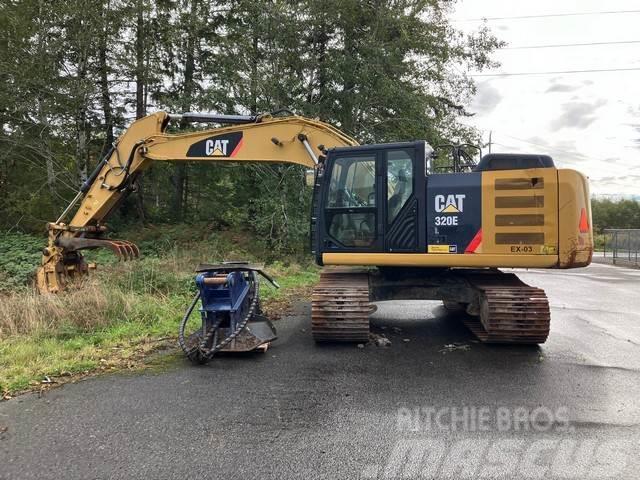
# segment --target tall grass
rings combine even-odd
[[[31,289],[20,289],[0,296],[0,339],[15,335],[38,334],[55,331],[62,327],[88,330],[106,326],[112,322],[127,321],[141,314],[141,304],[147,302],[164,303],[170,297],[187,297],[192,289],[192,279],[188,272],[176,270],[174,262],[151,258],[134,262],[103,267],[103,270],[85,280],[72,285],[67,291],[57,295],[39,295]]]
[[[106,293],[96,282],[86,283],[81,291],[72,291],[62,295],[40,295],[30,290],[10,293],[2,296],[0,303],[0,338],[13,335],[36,334],[57,329],[62,326],[72,326],[84,329],[104,325],[108,322],[108,316],[104,314],[110,310],[119,310],[125,312],[129,309],[132,298],[124,295],[119,291],[110,291]]]
[[[238,235],[227,240],[213,237],[186,243],[171,243],[168,239],[142,251],[148,255],[140,260],[124,263],[104,262],[104,256],[97,271],[59,295],[39,295],[26,285],[0,292],[0,394],[22,390],[40,381],[44,375],[53,377],[66,374],[108,368],[121,368],[122,362],[128,366],[128,358],[157,348],[159,339],[174,339],[179,321],[195,291],[194,270],[199,263],[227,260],[254,260],[263,258],[261,252],[252,251],[251,239]],[[278,293],[264,284],[261,290],[267,312],[277,317],[292,296],[317,281],[317,268],[289,259],[268,264],[266,269],[284,286]]]

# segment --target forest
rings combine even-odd
[[[235,114],[254,114],[286,108],[296,113],[332,123],[364,143],[424,139],[433,144],[477,140],[477,132],[459,121],[472,113],[465,108],[475,91],[470,71],[492,66],[491,53],[502,44],[484,25],[471,35],[459,32],[448,18],[455,2],[447,0],[268,0],[207,1],[203,0],[14,0],[0,3],[0,197],[0,230],[38,233],[64,209],[84,180],[128,123],[158,109],[173,112],[202,111]],[[178,164],[154,166],[137,185],[137,190],[110,220],[112,227],[161,223],[204,222],[217,228],[239,227],[257,236],[276,252],[300,251],[308,232],[309,191],[303,188],[303,171],[297,166],[267,165],[222,166]]]

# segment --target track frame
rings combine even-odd
[[[463,322],[481,342],[491,343],[536,344],[545,342],[549,334],[550,312],[547,296],[543,290],[523,283],[514,273],[506,273],[496,269],[448,269],[392,268],[364,269],[341,267],[326,267],[321,273],[321,279],[314,289],[312,300],[312,331],[315,341],[364,342],[368,340],[369,330],[369,315],[376,309],[372,302],[395,300],[441,300],[447,309],[461,313]]]

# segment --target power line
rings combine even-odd
[[[453,20],[455,22],[473,22],[480,21],[509,20],[532,19],[543,18],[558,17],[581,16],[600,15],[619,14],[640,13],[640,10],[619,10],[617,11],[609,11],[587,12],[576,12],[552,14],[530,15],[503,17],[487,17]]]
[[[536,146],[543,149],[547,153],[552,153],[550,154],[558,153],[571,156],[577,160],[564,160],[560,163],[567,163],[571,164],[581,160],[583,161],[586,160],[597,161],[597,159],[581,154],[577,152],[567,152],[563,150],[559,150],[552,147],[544,146],[530,142],[523,141],[526,143]],[[514,149],[518,151],[524,150],[520,146],[509,145],[494,141],[492,145],[497,145],[509,149]]]
[[[573,157],[580,157],[595,160],[591,158],[577,152],[570,152],[559,149],[552,147],[539,144],[536,143],[518,139],[503,134],[505,136],[515,140],[535,146],[544,150],[550,152],[560,153],[565,155],[569,155]],[[518,146],[508,145],[499,142],[493,141],[493,145],[498,145],[507,148],[522,150],[522,148]]]
[[[594,157],[589,156],[574,150],[566,150],[550,145],[535,142],[517,137],[498,131],[499,136],[507,137],[513,140],[535,146],[543,149],[549,152],[553,152],[571,156],[578,159],[597,161]],[[511,148],[521,150],[521,147],[510,145],[506,145],[499,142],[493,141],[492,144],[501,146],[507,148]]]
[[[560,71],[525,72],[493,73],[495,74],[471,74],[470,77],[495,77],[518,76],[552,75],[561,74],[589,73],[608,72],[633,71],[640,71],[640,67],[634,67],[632,68],[623,68],[601,69],[570,70]]]
[[[562,44],[537,45],[525,46],[510,46],[501,48],[501,50],[531,49],[557,48],[560,47],[572,47],[593,46],[604,45],[627,44],[636,44],[640,43],[640,40],[632,40],[628,41],[618,41],[596,42],[584,43]]]
[[[572,155],[577,155],[582,156],[588,158],[592,158],[587,155],[579,153],[576,151],[563,150],[559,148],[539,143],[532,142],[531,140],[527,140],[520,138],[504,133],[501,134],[517,141],[528,143],[539,147],[544,148],[552,149],[559,152]],[[598,141],[603,142],[620,147],[627,148],[638,148],[635,146],[622,145],[618,142],[614,142],[601,139]]]
[[[522,148],[518,146],[509,145],[498,142],[493,141],[491,145],[503,147],[509,149],[520,151],[522,150]]]
[[[554,151],[558,153],[562,153],[562,154],[585,158],[594,160],[593,158],[575,151],[570,151],[551,146],[538,143],[527,140],[503,133],[503,135],[511,139],[525,143],[545,149],[550,151]]]

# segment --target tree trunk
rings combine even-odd
[[[42,97],[37,97],[37,117],[39,125],[42,153],[45,159],[47,179],[47,185],[51,194],[55,194],[56,173],[54,166],[53,155],[51,150],[49,122],[45,111],[44,100]],[[46,46],[45,36],[41,33],[46,28],[42,26],[43,13],[43,6],[40,2],[38,5],[38,13],[41,19],[37,21],[38,27],[41,32],[38,37],[38,42],[39,58],[45,58]]]
[[[87,121],[87,95],[85,82],[87,74],[87,57],[86,50],[80,52],[81,56],[78,63],[78,80],[80,102],[76,114],[76,161],[78,174],[81,183],[87,179],[88,161],[88,141],[89,125]]]
[[[325,7],[321,2],[321,17],[314,22],[313,49],[315,60],[311,68],[315,70],[310,86],[307,97],[308,104],[319,104],[320,108],[318,112],[321,118],[323,117],[322,112],[322,103],[326,101],[326,91],[327,79],[326,56],[327,46],[329,39],[327,32],[328,27],[326,22],[327,18]]]
[[[258,78],[259,44],[258,33],[256,29],[254,29],[252,41],[253,54],[251,64],[251,70],[250,89],[251,115],[258,115]]]
[[[356,66],[353,63],[355,50],[354,37],[355,34],[353,25],[347,22],[344,33],[344,46],[343,53],[345,61],[345,65],[352,62],[353,67],[344,69],[342,100],[342,107],[340,117],[341,128],[346,132],[350,134],[354,134],[355,125],[354,98],[353,90],[355,87],[355,82],[356,74],[352,68]]]
[[[193,98],[195,87],[194,81],[195,65],[195,39],[198,32],[194,32],[192,27],[188,27],[185,51],[185,65],[183,87],[183,93],[182,108],[183,112],[190,111],[193,102]],[[175,164],[172,182],[174,186],[173,209],[174,214],[177,221],[184,221],[184,211],[188,194],[187,179],[187,165],[182,162]],[[198,0],[192,0],[189,19],[196,18],[198,10]]]
[[[135,47],[136,49],[136,119],[143,118],[146,114],[145,93],[145,83],[144,46],[144,0],[137,0],[137,12],[136,35]]]
[[[88,166],[87,162],[88,158],[88,142],[86,114],[86,110],[83,105],[78,111],[76,121],[77,139],[76,150],[76,154],[78,174],[81,182],[86,181],[88,174],[87,175]]]
[[[40,97],[37,102],[38,108],[38,121],[40,125],[40,133],[42,153],[45,159],[47,178],[47,185],[49,190],[53,195],[55,192],[56,174],[53,161],[53,157],[50,146],[50,138],[48,121],[42,105],[43,101]]]
[[[99,72],[100,78],[101,100],[104,117],[105,127],[105,140],[102,152],[102,156],[106,155],[114,142],[113,121],[113,116],[111,102],[111,95],[109,90],[107,54],[107,41],[108,31],[107,27],[108,19],[107,20],[108,13],[105,9],[103,13],[103,29],[98,50]]]
[[[136,120],[146,116],[146,73],[145,69],[144,14],[144,0],[137,0],[136,40],[135,38],[136,64]],[[142,177],[138,177],[136,181],[137,188],[134,197],[137,212],[140,219],[143,223],[146,221],[146,211],[144,203],[144,186]]]

